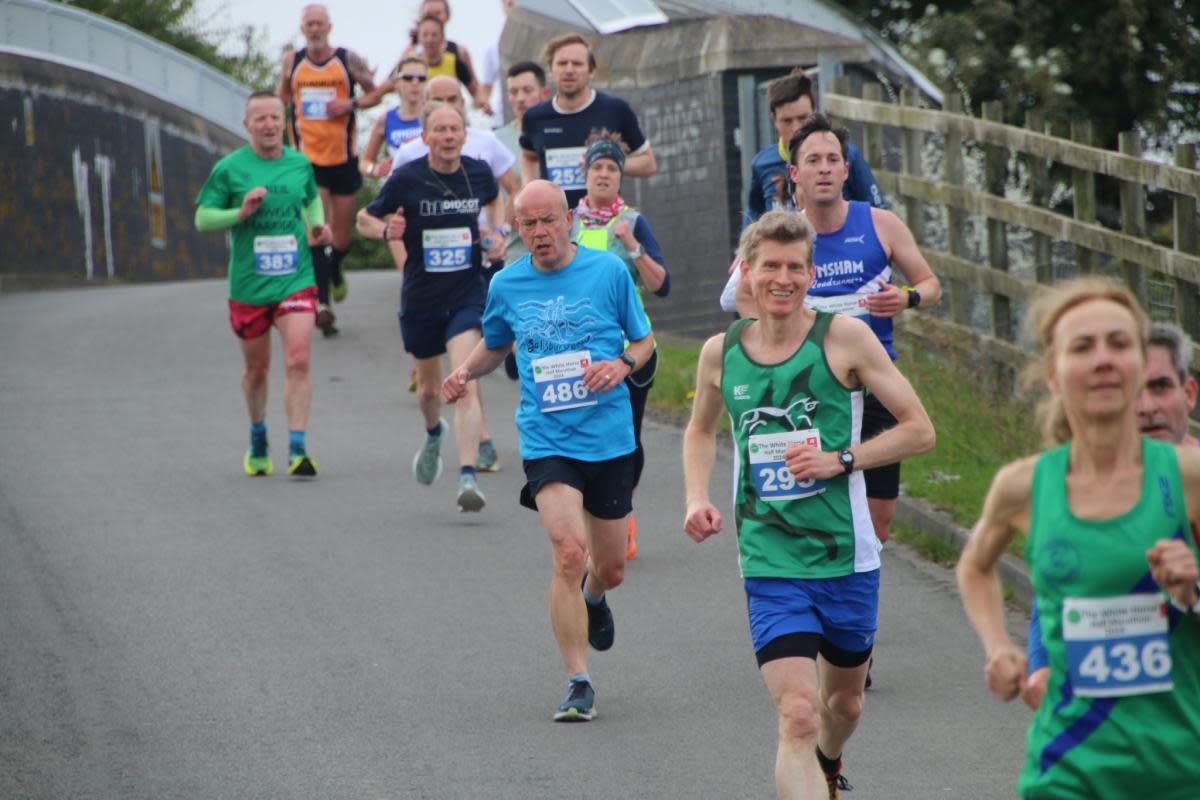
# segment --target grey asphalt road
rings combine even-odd
[[[520,465],[512,416],[516,386],[499,374],[484,380],[487,417],[506,467],[481,479],[490,503],[480,515],[461,515],[454,506],[453,463],[433,488],[415,485],[409,467],[422,435],[396,325],[397,275],[353,275],[338,338],[314,341],[315,396],[308,443],[322,471],[316,482],[294,483],[282,475],[286,440],[280,364],[273,365],[270,422],[278,473],[254,480],[240,474],[247,422],[239,389],[240,359],[226,320],[223,283],[203,282],[0,296],[0,798],[436,798],[765,798],[773,796],[774,716],[751,653],[732,534],[696,546],[683,536],[679,430],[647,423],[648,467],[635,502],[642,550],[611,599],[618,628],[614,650],[591,657],[600,717],[591,724],[566,726],[549,721],[565,687],[546,612],[550,551],[534,514],[519,507]],[[981,651],[962,613],[949,573],[891,546],[886,552],[877,662],[862,724],[845,755],[853,798],[1011,798],[1024,749],[1025,709],[992,701],[983,688]],[[730,465],[721,458],[713,496],[726,497]]]

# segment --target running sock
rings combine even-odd
[[[597,597],[592,596],[587,587],[586,578],[585,578],[583,586],[583,596],[586,604],[593,606],[599,605],[604,599],[603,593]]]
[[[819,746],[815,747],[817,758],[822,770],[826,775],[833,776],[840,774],[842,766],[841,756],[831,759],[822,752]]]
[[[268,451],[267,428],[264,420],[257,422],[251,422],[250,427],[250,442],[251,456],[257,458],[265,457]]]
[[[342,279],[342,272],[341,265],[343,260],[349,252],[349,248],[343,249],[332,247],[330,251],[330,276],[340,282]]]
[[[325,246],[311,246],[310,250],[313,264],[314,276],[318,291],[318,302],[328,306],[330,302],[330,279],[332,268],[331,260],[327,253]]]
[[[435,438],[441,435],[441,425],[440,421],[435,427],[426,429],[426,432],[429,437]]]
[[[474,466],[465,465],[460,468],[460,475],[468,475],[472,477],[476,477],[476,470]]]
[[[306,455],[305,431],[301,430],[289,430],[289,451],[290,455]]]
[[[590,676],[588,672],[585,671],[568,676],[568,683],[580,681],[591,683]]]

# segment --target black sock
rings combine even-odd
[[[310,250],[313,262],[314,276],[318,291],[318,303],[325,305],[330,305],[330,286],[331,262],[324,246],[311,246]]]
[[[330,260],[331,264],[330,274],[334,283],[341,283],[343,279],[341,265],[343,260],[348,253],[349,249],[339,249],[336,247],[332,247]]]
[[[833,776],[840,774],[842,764],[840,755],[832,760],[822,752],[819,746],[816,746],[816,755],[822,770],[826,775]]]

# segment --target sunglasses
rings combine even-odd
[[[428,76],[402,73],[396,77],[406,82],[426,82]]]

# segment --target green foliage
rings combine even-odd
[[[355,233],[352,237],[350,250],[343,262],[343,268],[350,270],[370,270],[374,269],[389,270],[397,269],[388,246],[382,240],[368,239]],[[381,181],[368,178],[356,194],[355,203],[356,210],[363,208],[375,198],[381,185]]]
[[[75,0],[66,4],[112,19],[205,62],[239,82],[254,89],[272,89],[276,63],[265,54],[264,34],[252,26],[243,26],[232,30],[207,28],[197,17],[196,0]]]
[[[1082,118],[1093,120],[1097,144],[1115,148],[1118,132],[1140,128],[1153,144],[1170,144],[1179,132],[1200,128],[1200,5],[1193,0],[1091,0],[949,0],[926,4],[895,0],[843,0],[842,4],[900,46],[902,54],[949,92],[958,92],[975,112],[983,101],[1003,100],[1010,122],[1022,124],[1025,110],[1038,108],[1058,122]]]
[[[909,523],[897,520],[892,523],[890,537],[912,548],[925,559],[951,568],[956,564],[959,554],[958,548],[951,542],[939,536],[920,529]]]

